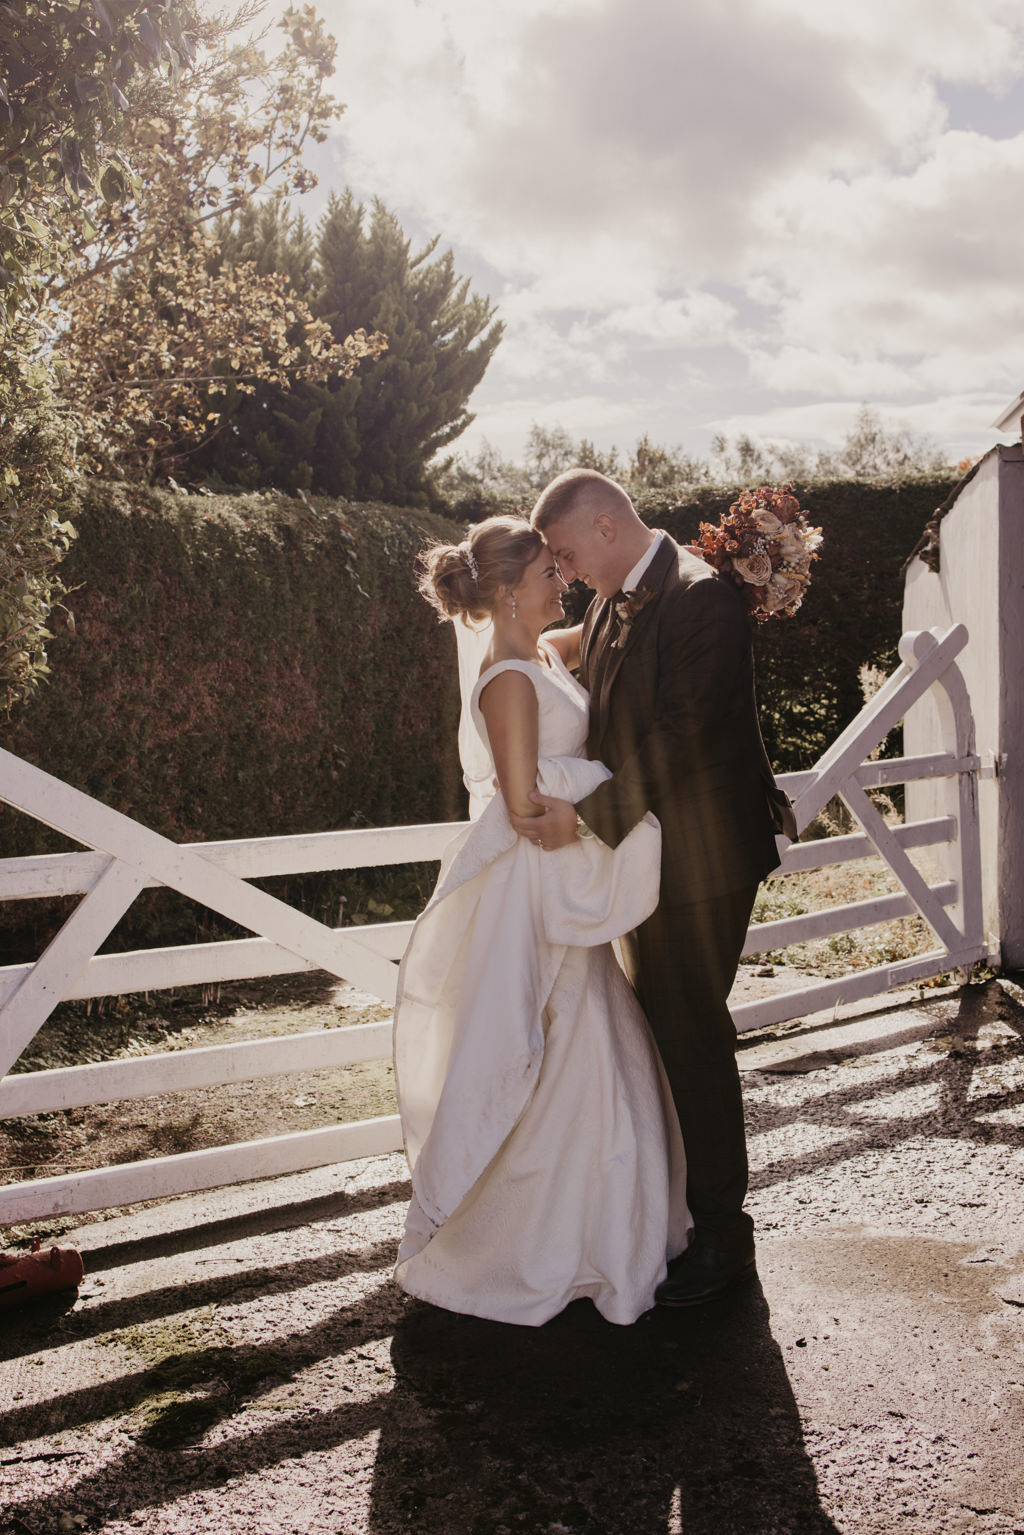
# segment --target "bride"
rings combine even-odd
[[[536,837],[518,837],[507,813],[536,814],[531,789],[578,802],[609,774],[585,756],[589,697],[570,671],[578,662],[579,628],[541,632],[562,616],[562,580],[541,535],[516,517],[494,517],[474,527],[464,544],[432,546],[422,557],[421,591],[457,631],[463,702],[459,751],[470,796],[470,824],[447,849],[434,895],[417,922],[401,967],[395,1015],[395,1079],[414,1191],[395,1273],[406,1292],[448,1309],[511,1323],[541,1325],[578,1297],[589,1297],[609,1321],[628,1325],[651,1306],[669,1260],[686,1246],[685,1163],[677,1119],[645,1017],[614,955],[612,940],[639,925],[657,906],[661,828],[648,814],[614,851],[588,833],[559,851],[545,851],[541,816]]]

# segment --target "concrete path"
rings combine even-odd
[[[992,982],[842,1021],[812,1020],[740,1042],[751,1133],[752,1207],[759,1229],[759,1281],[697,1312],[652,1312],[630,1329],[611,1328],[584,1302],[536,1332],[452,1316],[403,1298],[388,1279],[408,1193],[403,1160],[392,1156],[95,1218],[67,1237],[86,1253],[87,1279],[76,1305],[51,1302],[5,1316],[0,1344],[0,1533],[24,1535],[76,1530],[204,1535],[397,1535],[401,1531],[467,1535],[775,1535],[803,1532],[1024,1535],[1024,997],[1011,983]]]

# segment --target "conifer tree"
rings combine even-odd
[[[426,466],[432,456],[461,434],[473,418],[466,407],[503,333],[489,300],[471,293],[469,280],[458,277],[451,251],[437,255],[438,238],[415,254],[395,215],[377,199],[369,211],[348,192],[330,197],[312,252],[307,229],[281,209],[251,210],[219,234],[222,261],[256,260],[260,270],[283,270],[317,317],[327,321],[335,337],[348,336],[354,327],[381,331],[387,338],[387,351],[349,378],[333,378],[322,384],[297,384],[286,396],[269,385],[235,404],[230,428],[211,445],[200,466],[230,483],[313,489],[325,494],[406,504],[426,498]]]
[[[233,267],[252,261],[260,277],[275,272],[287,276],[289,288],[307,303],[312,297],[316,248],[315,234],[302,214],[292,216],[287,204],[278,199],[249,203],[234,216],[217,219],[213,226],[213,239],[218,253],[213,266],[218,270],[226,266]]]
[[[312,488],[312,467],[327,391],[322,385],[297,380],[287,391],[258,380],[252,393],[243,393],[231,386],[213,402],[228,421],[224,432],[193,457],[191,475],[213,474],[216,478],[251,489],[270,486],[292,492]],[[285,203],[276,200],[249,204],[234,217],[217,220],[213,232],[217,255],[213,264],[217,271],[230,270],[250,262],[261,277],[274,273],[283,274],[295,295],[312,308],[315,294],[316,236],[301,214],[293,217]],[[298,320],[287,338],[297,345],[301,339],[301,324]]]

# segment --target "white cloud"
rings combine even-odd
[[[972,0],[968,7],[960,0],[858,0],[854,6],[845,0],[757,0],[764,12],[780,18],[798,17],[809,27],[844,44],[855,42],[871,49],[881,67],[888,60],[905,72],[913,66],[925,74],[992,85],[1006,82],[1020,62],[1021,18],[1018,0]]]
[[[684,297],[668,298],[653,294],[611,307],[598,322],[587,327],[589,335],[627,341],[646,349],[688,348],[722,344],[728,339],[736,318],[736,307],[707,292],[696,292]],[[583,326],[578,326],[576,334],[582,338]]]
[[[564,426],[576,439],[587,438],[609,447],[614,444],[623,449],[631,449],[640,434],[635,426],[636,401],[594,392],[560,396],[554,410],[549,395],[539,391],[514,398],[505,395],[483,403],[487,384],[482,386],[479,416],[460,441],[458,450],[470,456],[485,439],[507,456],[515,456],[521,449],[531,426],[535,423]]]
[[[1024,229],[1007,211],[1024,170],[1024,135],[994,143],[976,134],[946,133],[912,174],[886,177],[875,172],[853,183],[802,184],[776,190],[771,235],[766,239],[757,291],[763,302],[774,298],[778,362],[783,368],[788,348],[804,348],[846,360],[856,381],[865,364],[887,363],[902,371],[907,385],[923,382],[936,365],[962,369],[968,359],[980,359],[999,379],[1020,353],[1016,332],[1021,313],[1020,274],[1024,260]]]
[[[832,399],[875,400],[893,400],[920,393],[921,385],[912,368],[881,358],[860,359],[830,350],[822,350],[786,344],[775,351],[752,348],[748,358],[752,380],[775,395],[817,395]]]
[[[977,400],[1008,398],[1021,386],[1018,339],[1024,230],[1015,212],[1024,164],[1024,124],[999,136],[949,128],[949,89],[1004,93],[1024,75],[1024,12],[1011,0],[708,0],[530,0],[481,6],[478,0],[324,0],[320,7],[339,42],[338,93],[350,104],[332,149],[359,196],[381,194],[408,226],[442,233],[465,273],[485,272],[508,329],[476,400],[479,433],[498,439],[538,418],[602,440],[632,441],[657,418],[673,442],[708,431],[708,418],[802,422],[811,436],[838,438],[864,399],[928,414],[962,437]]]
[[[576,262],[575,242],[610,242],[668,275],[696,254],[720,254],[741,236],[747,201],[761,182],[792,165],[858,164],[884,143],[885,126],[865,103],[854,82],[854,62],[799,21],[780,28],[750,0],[694,0],[684,9],[666,0],[507,7],[469,9],[452,3],[418,7],[412,0],[376,0],[371,10],[333,0],[324,10],[340,37],[344,92],[351,107],[340,129],[354,175],[398,203],[441,222],[452,239],[479,248],[488,261],[526,273]],[[345,71],[345,57],[358,61],[355,71]]]
[[[899,404],[886,413],[891,423],[908,427],[911,431],[946,446],[954,457],[976,455],[989,447],[999,438],[989,424],[1010,399],[992,394],[952,394],[923,401]],[[744,432],[756,440],[786,444],[804,441],[816,446],[839,443],[853,427],[863,401],[827,400],[811,404],[779,405],[760,411],[746,411],[721,416],[704,423],[707,432],[720,432],[732,439]]]

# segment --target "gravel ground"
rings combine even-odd
[[[389,1156],[97,1217],[66,1237],[83,1250],[88,1275],[76,1303],[53,1300],[6,1314],[0,1346],[0,1535],[82,1530],[169,1535],[396,1535],[400,1530],[456,1535],[774,1535],[803,1532],[1024,1535],[1024,1200],[1024,991],[1003,979],[841,1019],[811,1019],[742,1039],[760,1279],[698,1312],[651,1312],[630,1329],[611,1328],[583,1301],[540,1330],[520,1329],[450,1315],[401,1296],[389,1278],[409,1188],[403,1159]]]

